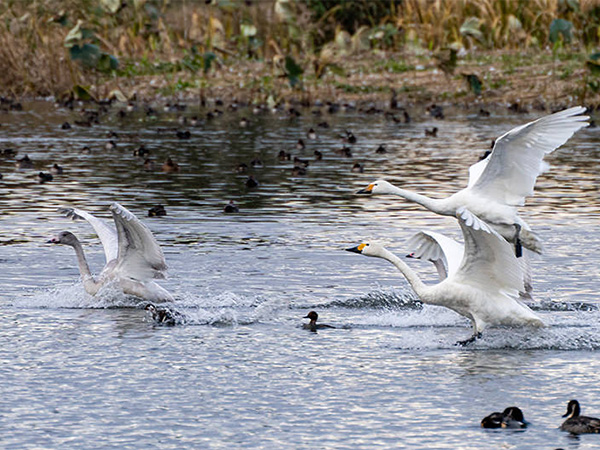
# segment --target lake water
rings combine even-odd
[[[231,111],[197,126],[180,125],[177,113],[158,113],[155,119],[139,111],[120,119],[115,108],[101,118],[99,125],[61,130],[62,122],[78,120],[78,112],[40,103],[26,104],[23,111],[0,112],[0,149],[12,148],[34,160],[36,170],[16,171],[13,157],[0,158],[0,426],[1,448],[445,448],[598,449],[600,436],[572,437],[558,430],[569,399],[579,399],[584,414],[600,416],[600,312],[597,308],[600,275],[599,128],[584,129],[547,159],[552,169],[537,180],[536,193],[521,213],[545,242],[545,255],[533,263],[536,308],[549,326],[541,330],[490,328],[476,344],[462,349],[453,344],[471,335],[470,323],[447,309],[419,305],[398,270],[384,261],[342,251],[366,239],[377,239],[398,254],[407,254],[406,240],[424,227],[459,237],[457,223],[394,197],[364,198],[353,193],[381,177],[410,189],[442,198],[466,185],[467,169],[500,133],[538,116],[497,113],[480,118],[476,111],[448,111],[446,120],[434,121],[415,108],[411,124],[397,124],[381,115],[350,111],[318,116],[307,109],[295,119],[282,112],[253,115],[250,110]],[[186,323],[171,327],[155,325],[140,302],[108,289],[94,299],[83,292],[72,248],[45,243],[62,229],[74,232],[82,241],[94,273],[104,265],[102,247],[87,222],[71,222],[56,211],[71,205],[109,219],[108,204],[117,200],[144,221],[157,237],[168,261],[170,278],[160,283],[177,298],[174,306]],[[480,429],[480,418],[511,405],[520,406],[531,425],[522,431]],[[318,310],[322,321],[338,327],[312,333],[300,327],[310,309]],[[311,162],[305,176],[292,173],[293,162],[277,160],[280,149]],[[351,158],[337,154],[345,128],[357,135]],[[57,162],[65,170],[51,182],[38,184],[36,174]],[[158,167],[149,172],[132,152],[143,143]],[[409,261],[429,283],[436,280],[434,269],[426,261]],[[159,167],[169,154],[182,168],[179,173],[163,173]],[[157,204],[165,205],[168,216],[148,218],[147,210]],[[232,199],[240,206],[237,214],[223,214],[223,207]],[[254,174],[261,186],[251,190],[244,187],[248,174]],[[111,130],[117,133],[117,149],[105,150]],[[425,128],[439,127],[438,138],[425,137]],[[355,160],[365,165],[364,174],[350,171]],[[191,139],[178,139],[176,130],[190,130]],[[250,166],[246,175],[234,170],[242,162]],[[317,140],[306,139],[310,126],[318,132]],[[380,143],[387,143],[386,154],[375,153]],[[251,167],[253,158],[260,158],[264,167]],[[243,115],[251,122],[246,128],[238,125]],[[314,149],[323,152],[323,161],[315,161]],[[298,138],[305,140],[306,149],[296,149]],[[326,120],[330,129],[316,126]]]

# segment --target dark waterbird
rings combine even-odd
[[[155,217],[166,216],[167,212],[164,206],[160,204],[149,209],[148,213],[148,217]]]
[[[161,325],[172,326],[184,323],[184,317],[179,313],[166,306],[158,306],[151,303],[144,308],[150,312],[152,318],[155,323]]]
[[[315,332],[319,329],[333,328],[332,329],[336,328],[337,327],[331,325],[325,324],[317,324],[318,317],[318,313],[314,311],[310,311],[307,315],[302,318],[309,318],[311,322],[303,324],[303,328],[305,329],[309,329],[310,331]]]
[[[507,408],[501,413],[495,412],[483,418],[481,422],[481,428],[524,428],[527,426],[527,422],[525,421],[524,416],[520,408],[513,406]]]
[[[238,213],[239,211],[239,207],[235,204],[233,200],[229,200],[231,201],[224,207],[224,212],[227,213]]]
[[[569,432],[573,434],[579,434],[600,433],[600,419],[591,417],[583,416],[580,415],[580,406],[578,400],[572,400],[568,402],[567,411],[563,416],[567,418],[560,427],[561,430]]]

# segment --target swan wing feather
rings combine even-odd
[[[486,159],[475,164],[470,169],[470,180],[467,188],[472,190],[480,195],[511,206],[523,205],[526,197],[533,195],[533,190],[536,179],[547,167],[543,161],[543,157],[561,146],[579,130],[588,125],[589,116],[583,114],[587,108],[577,106],[541,118],[513,129],[509,131],[496,140],[491,154]]]
[[[524,290],[523,283],[523,271],[516,257],[512,246],[486,223],[463,207],[457,215],[464,239],[464,254],[459,268],[453,278],[458,282],[477,287],[479,289],[491,292],[501,292],[513,296]]]
[[[93,227],[103,246],[107,264],[118,257],[118,240],[117,233],[114,228],[109,225],[105,220],[96,217],[88,212],[75,208],[60,208],[58,212],[73,220],[85,220]]]
[[[414,249],[414,256],[422,259],[431,261],[442,260],[444,265],[447,269],[448,274],[451,275],[457,271],[462,260],[463,250],[463,246],[449,237],[437,232],[423,230],[417,233],[410,238],[408,242],[409,247]]]
[[[113,203],[110,207],[117,229],[118,239],[118,262],[115,270],[124,276],[143,281],[153,278],[165,278],[167,267],[163,252],[152,233],[140,220],[124,207],[117,203]]]

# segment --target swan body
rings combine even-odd
[[[434,285],[425,285],[414,271],[402,260],[377,243],[364,243],[348,250],[368,256],[383,258],[396,266],[405,277],[420,299],[427,304],[444,306],[471,320],[473,327],[473,337],[459,343],[463,345],[472,342],[477,339],[488,325],[543,327],[544,323],[532,310],[519,301],[519,292],[523,290],[523,272],[509,244],[492,228],[464,208],[457,215],[465,243],[464,252],[459,268],[442,281]]]
[[[73,247],[77,256],[78,264],[84,287],[87,293],[93,296],[107,283],[116,283],[124,293],[155,302],[173,301],[173,295],[152,280],[158,278],[165,278],[167,267],[162,250],[149,229],[130,212],[125,208],[117,203],[113,203],[110,207],[115,225],[114,229],[104,221],[80,209],[61,209],[60,211],[68,217],[75,219],[85,219],[93,227],[101,241],[104,249],[106,260],[106,265],[98,276],[94,277],[89,268],[81,243],[74,234],[68,231],[63,231],[48,242],[66,245]]]
[[[547,167],[543,160],[544,156],[561,146],[580,129],[588,125],[588,116],[582,114],[587,110],[583,107],[577,106],[539,119],[512,129],[497,139],[491,152],[487,157],[470,167],[468,186],[444,199],[436,199],[399,188],[384,180],[375,181],[359,192],[366,194],[387,194],[400,196],[407,200],[415,202],[440,215],[455,216],[461,207],[467,209],[478,218],[490,224],[494,230],[507,240],[515,244],[518,257],[522,246],[539,254],[543,253],[541,242],[528,225],[518,216],[517,207],[524,205],[525,198],[532,195],[536,179]]]

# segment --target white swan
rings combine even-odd
[[[517,206],[523,205],[526,197],[533,195],[533,189],[537,176],[542,173],[546,166],[543,160],[544,155],[550,153],[565,143],[578,130],[588,125],[588,116],[582,115],[586,109],[580,105],[539,119],[513,129],[497,139],[492,151],[486,158],[470,167],[468,186],[445,199],[435,199],[399,188],[383,180],[378,180],[359,192],[363,194],[392,194],[420,204],[426,208],[440,215],[455,216],[460,208],[464,207],[489,224],[508,241],[514,243],[517,256],[521,256],[521,245],[534,252],[542,254],[542,245],[538,238],[518,215]]]
[[[518,300],[519,292],[523,290],[523,274],[510,245],[490,227],[467,210],[463,208],[457,216],[462,230],[465,243],[464,254],[459,268],[442,281],[432,286],[425,285],[414,271],[402,260],[377,243],[363,243],[347,250],[368,256],[379,257],[387,260],[396,266],[403,274],[423,303],[446,307],[471,320],[474,331],[472,337],[458,343],[464,345],[474,341],[481,336],[482,331],[489,325],[522,326],[531,326],[540,327],[545,325],[541,319],[525,305]]]
[[[427,260],[432,262],[438,273],[439,281],[443,280],[457,271],[462,261],[464,252],[464,246],[460,243],[440,233],[429,231],[419,231],[408,240],[407,245],[415,250],[408,254],[407,257]],[[524,258],[519,258],[519,263],[523,272],[524,277],[523,281],[525,290],[520,293],[520,298],[525,299],[532,300],[532,282],[530,260],[530,254],[526,253]]]
[[[117,282],[124,293],[145,299],[154,302],[174,301],[171,294],[152,280],[154,278],[165,278],[167,267],[162,250],[149,229],[130,212],[118,203],[114,203],[110,206],[116,229],[109,226],[105,221],[79,209],[73,208],[66,208],[58,211],[73,219],[85,219],[91,224],[102,243],[106,258],[106,264],[99,276],[95,279],[91,273],[80,242],[75,235],[67,231],[63,231],[48,242],[67,245],[73,247],[76,253],[84,287],[87,293],[93,296],[98,292],[103,285],[112,282]]]
[[[433,263],[438,273],[440,281],[454,274],[458,269],[462,260],[463,254],[463,245],[448,237],[440,233],[429,231],[420,231],[411,237],[407,243],[408,247],[416,249],[408,255],[408,257],[427,260]]]

